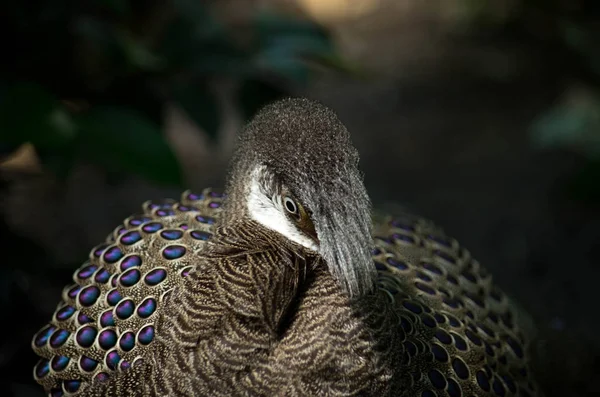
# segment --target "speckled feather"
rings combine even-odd
[[[51,396],[78,394],[89,396],[245,396],[249,395],[314,396],[510,396],[541,396],[530,371],[529,338],[520,327],[520,319],[506,297],[492,282],[492,276],[461,246],[431,222],[410,215],[378,216],[367,240],[375,239],[371,265],[375,276],[373,291],[351,295],[319,254],[311,252],[244,216],[226,216],[228,211],[236,211],[229,195],[222,210],[223,195],[208,188],[202,194],[184,193],[180,202],[146,203],[142,215],[129,218],[110,235],[106,243],[92,250],[89,259],[74,275],[75,285],[67,287],[50,324],[38,332],[31,343],[35,352],[42,357],[34,370],[34,377]]]

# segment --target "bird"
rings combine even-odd
[[[179,200],[145,201],[139,214],[130,216],[90,253],[88,259],[73,273],[73,283],[65,287],[53,318],[32,337],[32,348],[39,358],[32,375],[49,396],[402,396],[410,397],[543,396],[533,370],[531,348],[535,333],[526,326],[525,315],[493,281],[491,274],[459,243],[434,222],[407,211],[390,214],[373,210],[349,131],[333,110],[317,101],[301,98],[284,98],[263,107],[240,132],[223,189],[186,190]]]

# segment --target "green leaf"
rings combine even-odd
[[[174,89],[174,99],[194,122],[205,131],[211,139],[216,138],[220,122],[220,117],[219,106],[216,98],[206,84],[200,85],[182,85]]]
[[[124,32],[117,35],[119,45],[123,55],[129,65],[133,66],[134,68],[146,71],[158,71],[166,64],[161,58],[140,42]]]
[[[158,126],[134,111],[129,109],[109,107],[96,107],[79,119],[79,126],[81,130],[81,141],[94,159],[112,169],[129,171],[159,183],[182,185],[181,171],[176,157],[172,151]]]
[[[73,140],[76,132],[70,115],[57,99],[47,91],[38,85],[31,83],[18,83],[6,90],[3,95],[0,104],[0,142],[18,144],[31,141],[35,146],[51,149],[60,147]]]
[[[238,95],[238,102],[243,113],[245,120],[250,120],[256,113],[261,108],[267,104],[286,96],[287,92],[283,89],[275,85],[258,80],[246,80],[241,86]]]
[[[566,147],[575,148],[584,153],[591,158],[598,158],[600,155],[600,101],[590,99],[588,103],[567,103],[556,106],[543,114],[532,124],[531,131],[531,136],[535,145],[541,148]]]

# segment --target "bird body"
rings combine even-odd
[[[185,192],[179,202],[145,203],[142,214],[128,218],[101,245],[93,249],[87,262],[73,276],[75,284],[66,288],[51,322],[35,335],[31,345],[40,358],[33,375],[51,396],[78,394],[89,396],[374,396],[540,396],[531,373],[528,351],[529,336],[520,329],[518,315],[481,265],[468,252],[433,223],[411,215],[383,216],[372,225],[369,200],[358,169],[358,156],[343,125],[328,108],[305,99],[288,99],[269,106],[257,115],[241,135],[239,148],[233,159],[225,195],[210,188],[199,194]]]

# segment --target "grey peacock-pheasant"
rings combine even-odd
[[[66,287],[52,320],[33,337],[32,347],[41,358],[34,370],[34,378],[52,396],[72,395],[99,396],[404,396],[416,397],[540,396],[530,371],[529,338],[523,331],[518,313],[471,254],[429,221],[409,215],[377,216],[373,225],[369,199],[358,168],[358,155],[344,126],[330,109],[306,99],[287,99],[265,107],[243,130],[232,164],[224,195],[208,188],[200,194],[185,192],[180,202],[144,203],[142,214],[130,217],[90,253],[89,259],[73,276],[74,284]]]

